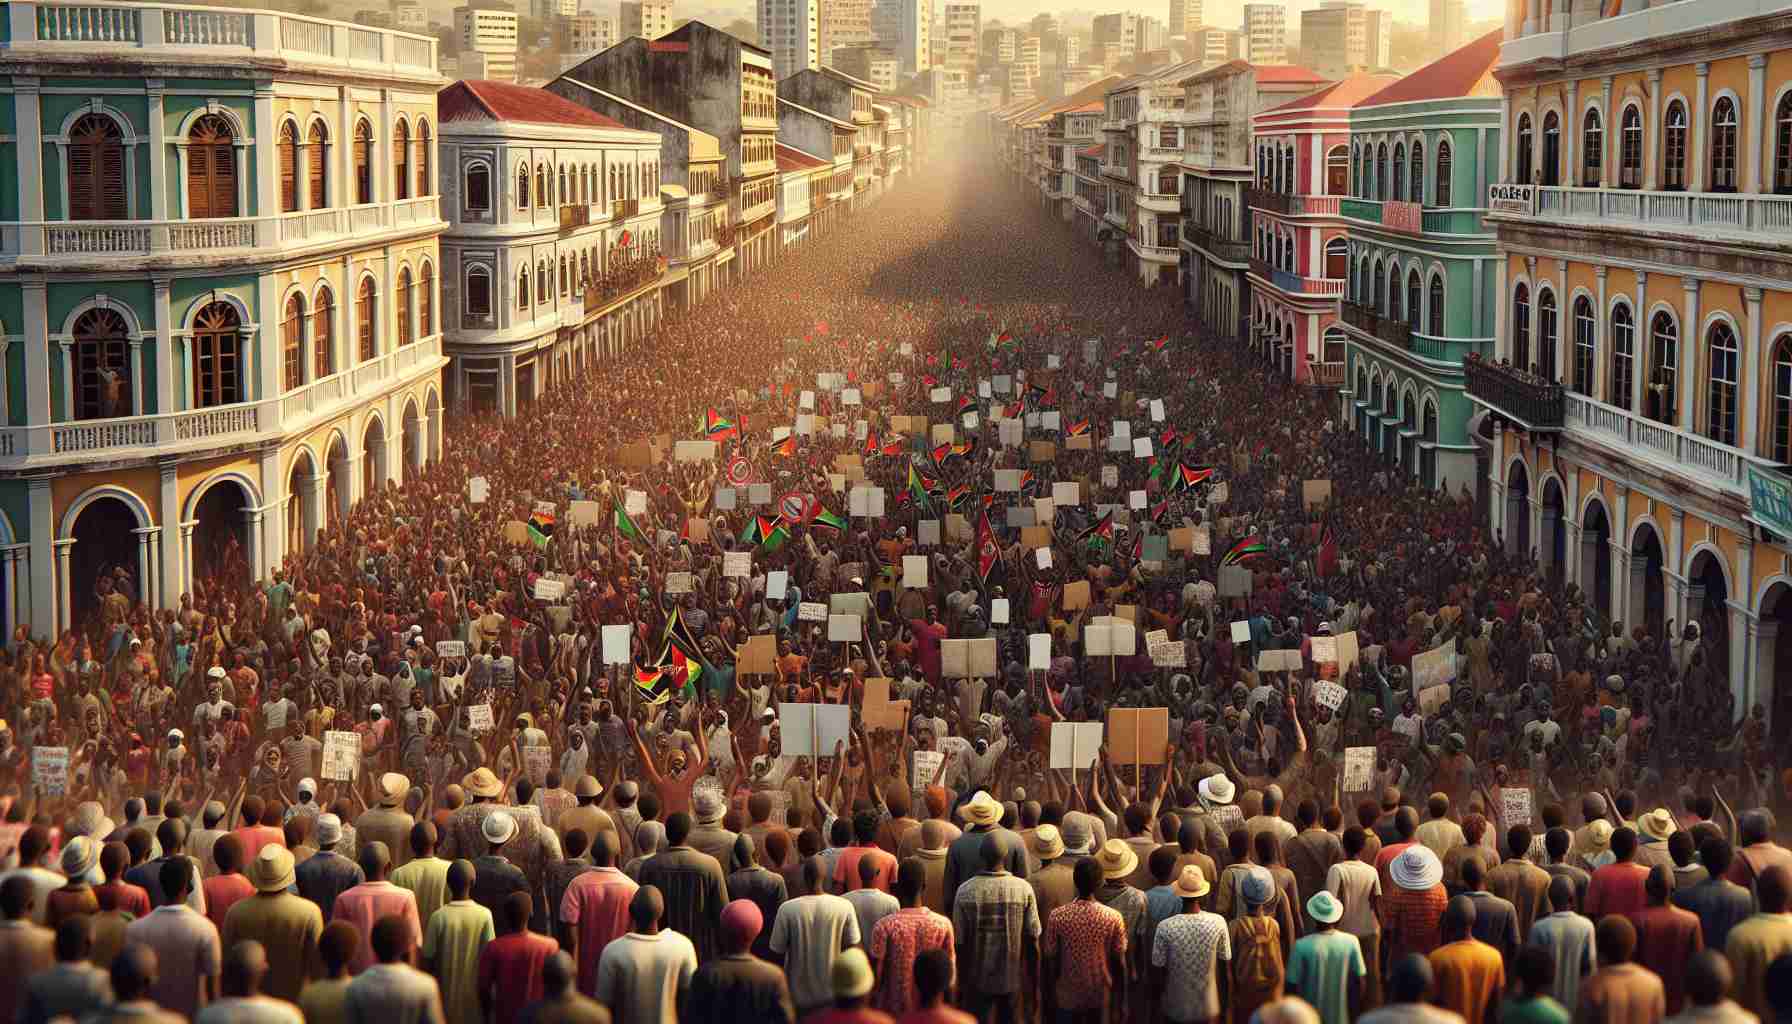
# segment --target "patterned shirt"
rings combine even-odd
[[[920,954],[931,949],[943,949],[950,960],[955,956],[953,923],[943,916],[924,907],[901,909],[879,920],[869,936],[868,953],[879,966],[877,987],[870,1001],[873,1007],[897,1017],[919,1008],[919,997],[914,985],[913,965]]]
[[[1386,895],[1383,902],[1384,922],[1383,940],[1391,951],[1390,963],[1409,952],[1427,956],[1441,943],[1440,921],[1449,899],[1446,888],[1440,883],[1427,890],[1416,891],[1394,886]]]
[[[1201,911],[1192,914],[1180,914],[1163,921],[1156,930],[1151,953],[1152,965],[1166,969],[1167,981],[1162,1012],[1170,1021],[1187,1022],[1217,1018],[1220,1011],[1219,993],[1215,981],[1216,961],[1232,959],[1228,922],[1217,913]]]
[[[1105,1006],[1108,994],[1115,981],[1110,968],[1110,957],[1124,957],[1128,947],[1125,921],[1119,912],[1093,900],[1079,899],[1052,911],[1045,935],[1042,954],[1056,958],[1056,993],[1058,1008],[1068,1011],[1093,1010]]]
[[[958,889],[953,903],[952,922],[961,952],[961,986],[984,995],[1017,993],[1023,985],[1022,966],[1026,938],[1036,938],[1042,933],[1034,891],[1026,881],[1006,871],[983,872],[965,881]]]

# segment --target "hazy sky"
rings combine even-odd
[[[1090,14],[1129,9],[1163,19],[1167,18],[1168,0],[1152,0],[1143,4],[1136,0],[1107,7],[1084,0],[1059,8],[1033,0],[982,0],[984,16],[998,18],[1006,22],[1027,20],[1044,10],[1059,12],[1078,11]],[[1236,29],[1241,21],[1243,0],[1205,0],[1203,19],[1207,24]],[[1371,7],[1390,10],[1397,21],[1423,24],[1428,18],[1428,0],[1368,0]],[[1504,0],[1467,0],[1469,22],[1504,16]],[[1290,27],[1299,27],[1298,11],[1321,7],[1320,0],[1288,0]]]

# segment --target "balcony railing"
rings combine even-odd
[[[98,420],[67,421],[37,426],[0,428],[0,459],[61,462],[163,454],[201,449],[227,443],[237,444],[299,433],[352,404],[377,398],[377,390],[441,366],[442,336],[432,335],[277,397],[254,402],[161,414]]]
[[[1466,391],[1470,397],[1531,431],[1560,431],[1564,425],[1565,411],[1564,387],[1513,367],[1494,363],[1477,357],[1471,357],[1463,362]]]
[[[0,257],[40,257],[61,262],[103,257],[145,257],[153,255],[230,253],[279,248],[283,244],[300,245],[439,223],[437,197],[431,196],[386,203],[285,213],[272,216],[169,221],[48,221],[0,224]]]
[[[1738,494],[1748,493],[1747,471],[1750,464],[1765,467],[1774,463],[1734,448],[1569,391],[1565,396],[1565,423],[1568,428],[1615,447],[1628,456],[1640,455],[1664,464],[1677,472],[1690,475]]]
[[[1523,213],[1525,190],[1510,190],[1494,211],[1495,215],[1536,217],[1545,220],[1627,225],[1642,229],[1707,234],[1767,234],[1783,236],[1792,232],[1792,196],[1757,194],[1746,195],[1541,186],[1529,190],[1529,210]]]
[[[1350,302],[1343,302],[1342,306],[1342,317],[1347,325],[1397,348],[1410,350],[1412,346],[1412,332],[1410,324],[1402,320],[1385,317],[1364,306]]]
[[[1180,251],[1174,246],[1154,245],[1128,238],[1128,245],[1138,255],[1143,258],[1160,261],[1175,262],[1180,259]]]
[[[635,198],[612,200],[611,205],[611,216],[615,221],[638,216],[640,211],[640,198]]]
[[[2,47],[15,58],[33,54],[91,55],[95,46],[166,52],[175,47],[202,55],[255,57],[311,65],[330,65],[359,72],[382,70],[437,79],[436,40],[430,37],[300,16],[283,12],[150,3],[40,3],[33,0],[13,0],[6,6],[9,34]]]
[[[1345,365],[1341,363],[1314,363],[1308,365],[1309,374],[1307,381],[1308,385],[1315,388],[1338,388],[1342,386],[1345,375]]]
[[[1300,275],[1275,268],[1261,258],[1251,257],[1250,264],[1252,272],[1271,283],[1287,295],[1339,296],[1343,294],[1346,281],[1342,279],[1304,277]]]
[[[1142,208],[1153,212],[1166,213],[1180,213],[1180,195],[1173,193],[1158,193],[1142,191],[1137,193],[1138,205]]]
[[[1282,193],[1264,189],[1250,188],[1245,191],[1246,207],[1254,209],[1259,209],[1287,216],[1290,211],[1292,197]]]
[[[667,261],[656,247],[623,256],[620,249],[611,251],[612,267],[583,293],[583,311],[588,315],[595,313],[621,297],[639,290],[665,274],[667,267]]]

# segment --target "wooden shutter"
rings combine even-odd
[[[327,139],[320,125],[313,124],[308,134],[307,159],[307,177],[310,209],[321,209],[326,207],[326,195]]]
[[[394,199],[404,199],[409,197],[409,171],[410,167],[408,130],[403,122],[395,124],[392,145],[394,172]]]
[[[433,332],[433,271],[429,264],[425,264],[421,270],[419,286],[421,290],[418,298],[419,320],[419,337],[428,338]]]
[[[190,133],[188,151],[189,160],[188,177],[189,217],[196,219],[237,217],[235,152],[229,126],[222,118],[215,115],[207,115],[199,119]]]
[[[292,212],[298,210],[297,169],[298,143],[296,129],[288,122],[281,127],[278,149],[281,208],[283,212]]]
[[[98,210],[101,198],[96,187],[95,163],[96,151],[86,140],[76,136],[66,151],[68,155],[69,205],[68,218],[77,221],[98,219]]]
[[[122,141],[116,124],[108,118],[91,114],[81,118],[71,130],[70,144],[67,148],[69,209],[67,215],[69,220],[116,220],[128,217]]]
[[[412,279],[408,269],[403,269],[400,273],[395,297],[398,333],[398,343],[401,347],[412,343],[412,318],[410,304],[412,293]]]
[[[371,360],[376,356],[375,319],[375,296],[371,279],[364,279],[359,287],[356,300],[357,325],[360,359],[363,363]]]
[[[371,172],[371,129],[364,120],[356,125],[354,137],[354,150],[353,157],[356,182],[356,202],[360,204],[372,203],[373,199]]]
[[[330,291],[324,290],[319,294],[313,314],[312,322],[314,353],[314,379],[320,379],[331,375],[333,371],[333,337],[334,311]]]

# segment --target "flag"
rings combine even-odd
[[[825,509],[822,509],[813,520],[813,524],[838,531],[843,531],[849,528],[849,521]]]
[[[738,538],[741,543],[746,544],[756,543],[761,538],[760,529],[761,519],[750,518]]]
[[[1268,550],[1266,545],[1259,535],[1253,534],[1240,541],[1227,551],[1220,561],[1221,566],[1231,565],[1249,558],[1267,554]]]
[[[933,459],[936,464],[942,464],[951,453],[952,445],[949,443],[943,443],[933,448],[931,454]]]
[[[965,395],[960,398],[958,405],[958,411],[961,413],[971,410],[975,405],[975,401],[970,395]]]
[[[675,646],[670,651],[671,668],[662,667],[662,673],[669,678],[671,686],[684,690],[688,696],[694,692],[702,671],[701,661],[688,657],[682,650]]]
[[[763,534],[761,542],[761,549],[768,553],[776,552],[790,540],[790,533],[781,521],[769,530],[765,530],[762,520],[761,530]]]
[[[953,445],[950,454],[954,456],[967,458],[971,457],[975,450],[977,441],[973,438],[965,442]]]
[[[1163,463],[1154,455],[1149,459],[1149,463],[1148,481],[1153,480],[1159,480],[1163,475]]]
[[[980,516],[978,526],[978,565],[980,577],[986,584],[993,566],[999,557],[999,549],[990,522],[987,507]]]
[[[541,532],[533,519],[526,524],[528,539],[539,549],[545,549],[551,536]]]
[[[710,408],[706,412],[704,432],[708,440],[715,442],[720,442],[739,436],[739,431],[734,422],[722,416],[714,409]]]
[[[1183,487],[1190,487],[1210,479],[1215,471],[1211,467],[1198,469],[1182,466],[1178,466],[1179,475],[1178,480],[1179,485]]]
[[[1110,511],[1080,535],[1077,541],[1093,546],[1111,547],[1114,541],[1113,511]]]
[[[1156,340],[1149,343],[1153,351],[1162,352],[1169,342],[1169,336],[1165,335]]]
[[[620,501],[615,501],[614,506],[614,525],[617,531],[623,536],[635,540],[641,540],[643,535],[626,511]]]
[[[1090,430],[1091,422],[1089,418],[1085,418],[1080,421],[1071,424],[1068,428],[1068,436],[1073,437],[1082,436],[1088,434]]]
[[[532,513],[526,525],[529,538],[537,548],[545,549],[556,528],[556,517],[552,511],[539,510]]]
[[[796,441],[794,433],[786,436],[784,440],[774,445],[771,449],[771,455],[781,457],[790,457],[796,455]]]
[[[947,495],[947,502],[949,507],[955,508],[963,501],[971,495],[971,487],[966,483],[950,489]]]
[[[1170,504],[1169,500],[1165,499],[1159,503],[1150,510],[1150,516],[1153,521],[1160,521],[1169,508]]]
[[[1029,469],[1024,471],[1020,483],[1019,491],[1024,491],[1038,482],[1033,472]]]
[[[1316,572],[1322,577],[1329,576],[1337,571],[1339,561],[1338,557],[1336,532],[1328,516],[1322,528],[1319,549],[1316,562]]]
[[[1175,445],[1178,440],[1178,435],[1174,427],[1166,427],[1159,440],[1159,446],[1168,449]]]
[[[907,482],[907,488],[911,496],[922,510],[931,512],[931,505],[927,496],[927,489],[920,475],[911,461]]]
[[[880,447],[877,435],[874,432],[868,431],[865,446],[863,450],[863,455],[873,455],[878,454]]]
[[[899,436],[894,439],[886,441],[882,449],[882,454],[889,457],[896,457],[902,454],[905,444],[905,438]]]
[[[644,668],[637,666],[634,675],[634,684],[646,704],[653,705],[663,704],[671,698],[673,688],[663,669],[658,667]]]

